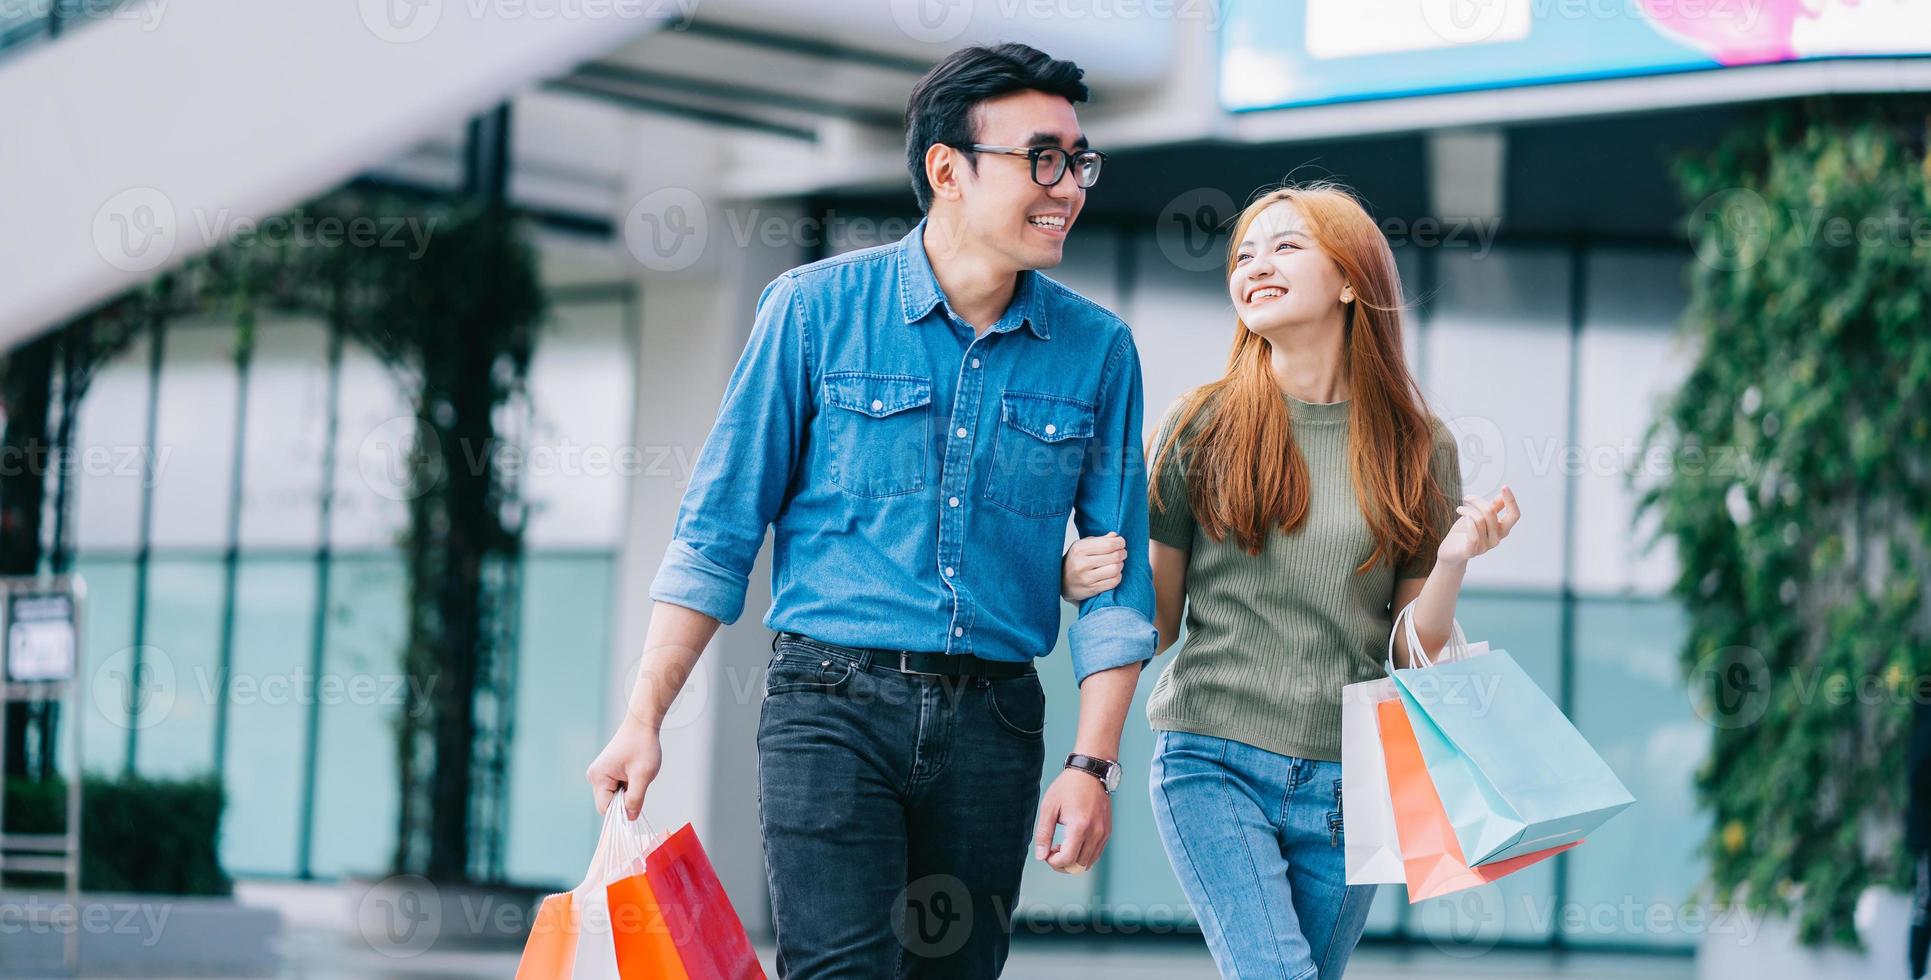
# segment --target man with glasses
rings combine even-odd
[[[740,617],[749,573],[768,525],[774,528],[773,603],[764,623],[777,631],[758,731],[760,812],[782,977],[996,977],[1002,970],[1026,854],[1075,875],[1098,860],[1109,833],[1121,730],[1142,665],[1154,655],[1139,361],[1131,334],[1117,317],[1035,270],[1054,267],[1104,159],[1082,136],[1073,106],[1087,98],[1080,68],[1021,44],[957,51],[919,81],[908,105],[908,167],[924,220],[903,240],[793,269],[769,285],[680,509],[672,542],[649,592],[655,601],[643,664],[626,720],[588,772],[600,811],[619,793],[633,816],[661,762],[657,730],[675,693],[718,626]],[[1060,561],[1069,515],[1081,535],[1120,535],[1111,588],[1083,602],[1068,639],[1081,702],[1073,755],[1040,798],[1045,700],[1033,663],[1053,650],[1059,629]]]

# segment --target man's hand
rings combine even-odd
[[[623,804],[627,818],[633,821],[640,815],[647,788],[658,774],[662,759],[658,731],[632,718],[627,719],[588,768],[585,776],[593,788],[597,810],[602,815],[620,790],[624,793]]]
[[[1034,838],[1036,859],[1047,861],[1054,869],[1066,874],[1079,874],[1090,868],[1100,857],[1110,835],[1111,821],[1110,799],[1099,779],[1085,772],[1066,768],[1050,786],[1041,801]],[[1052,843],[1056,824],[1066,826],[1065,838],[1058,846]]]
[[[1117,533],[1109,532],[1104,535],[1078,539],[1067,551],[1062,560],[1062,596],[1068,601],[1077,603],[1118,586],[1121,582],[1126,554],[1125,540]]]

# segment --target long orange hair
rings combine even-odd
[[[1259,196],[1241,212],[1229,245],[1227,275],[1231,279],[1241,243],[1259,214],[1279,201],[1297,206],[1317,247],[1335,262],[1357,297],[1344,314],[1343,354],[1351,390],[1348,449],[1352,482],[1377,546],[1358,573],[1382,560],[1405,561],[1432,545],[1433,519],[1443,494],[1431,470],[1434,436],[1430,415],[1404,360],[1400,315],[1404,304],[1391,246],[1357,198],[1339,185],[1322,182],[1282,187]],[[1195,521],[1216,542],[1233,532],[1246,552],[1257,555],[1270,528],[1291,532],[1305,521],[1310,499],[1308,469],[1293,440],[1289,412],[1271,369],[1271,345],[1238,319],[1225,376],[1188,392],[1149,470],[1158,475],[1168,453],[1182,451]],[[1176,445],[1191,420],[1210,404],[1216,408],[1183,447]],[[1152,503],[1164,510],[1157,476],[1149,489]]]

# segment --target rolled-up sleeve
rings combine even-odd
[[[685,606],[729,625],[741,616],[749,575],[769,525],[781,507],[795,469],[810,414],[811,341],[805,307],[794,280],[780,276],[761,293],[748,343],[727,383],[715,423],[698,456],[682,499],[672,539],[649,590],[650,598]]]
[[[1089,598],[1080,604],[1078,621],[1068,629],[1068,638],[1077,683],[1093,673],[1152,659],[1158,634],[1151,622],[1154,604],[1148,549],[1147,481],[1141,443],[1143,397],[1140,364],[1131,334],[1124,330],[1109,354],[1091,442],[1076,497],[1075,524],[1082,538],[1115,531],[1125,539],[1127,554],[1120,584]]]

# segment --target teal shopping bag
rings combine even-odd
[[[1506,652],[1497,650],[1462,659],[1394,671],[1394,678],[1427,767],[1469,866],[1486,864],[1578,841],[1635,801],[1621,781],[1558,708]]]

